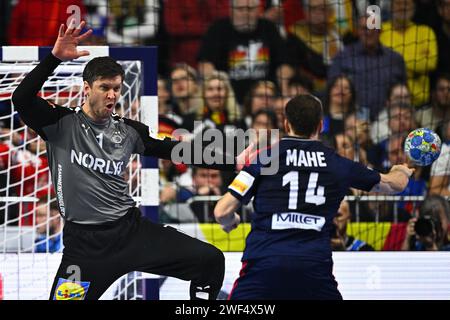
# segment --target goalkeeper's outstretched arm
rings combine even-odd
[[[70,110],[53,104],[43,99],[37,95],[43,84],[61,62],[78,58],[90,54],[86,51],[78,51],[77,48],[78,43],[90,35],[93,32],[90,30],[81,35],[79,35],[86,22],[81,22],[79,26],[75,28],[75,23],[73,19],[71,25],[64,32],[64,25],[60,26],[58,37],[52,52],[29,73],[22,81],[13,93],[12,100],[15,108],[26,125],[30,127],[38,133],[43,139],[48,140],[42,128],[55,123],[63,116],[71,112]]]
[[[71,112],[65,108],[55,105],[37,95],[47,78],[51,75],[54,70],[62,61],[50,54],[25,77],[13,93],[12,99],[15,109],[19,114],[24,123],[35,131],[45,140],[48,140],[42,128],[55,123],[65,114]]]
[[[141,143],[138,144],[138,148],[135,152],[142,155],[155,157],[174,161],[173,152],[175,147],[182,152],[186,151],[188,155],[184,157],[180,157],[187,161],[179,161],[187,164],[205,168],[215,169],[225,171],[239,171],[247,163],[251,163],[257,155],[258,151],[251,143],[243,152],[238,155],[232,154],[219,149],[215,149],[209,145],[209,141],[202,142],[201,148],[196,147],[196,142],[173,141],[169,138],[161,139],[151,135],[148,126],[140,122],[133,120],[124,118],[125,123],[135,129],[139,136]],[[220,161],[218,162],[207,161],[203,156],[206,148],[209,151],[214,151]],[[202,153],[197,160],[196,152]]]

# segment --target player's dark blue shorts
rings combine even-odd
[[[332,260],[321,262],[307,261],[303,258],[291,256],[273,256],[271,257],[263,258],[244,261],[240,274],[234,285],[229,297],[230,300],[259,300],[263,299],[282,300],[342,300],[342,297],[337,288],[337,283],[332,273],[333,264]]]

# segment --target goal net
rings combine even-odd
[[[48,299],[52,282],[60,261],[61,255],[52,253],[61,253],[63,249],[62,236],[63,222],[56,205],[55,191],[51,183],[46,153],[45,142],[31,129],[24,125],[14,108],[11,97],[15,89],[27,74],[37,65],[38,61],[9,61],[0,63],[0,284],[4,299]],[[83,99],[83,87],[82,72],[87,61],[75,61],[61,64],[45,83],[38,95],[54,103],[71,108],[82,105]],[[140,98],[142,90],[142,61],[117,61],[124,67],[125,75],[121,98],[116,107],[116,114],[135,120],[141,120],[140,105]],[[134,273],[122,277],[104,296],[108,299],[142,299],[140,274]],[[129,185],[129,192],[139,204],[141,199],[141,164],[139,156],[133,154],[125,175]]]

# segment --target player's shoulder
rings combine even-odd
[[[119,114],[115,113],[114,112],[111,116],[113,125],[118,125],[122,127],[126,130],[130,128],[134,129],[135,131],[141,135],[144,134],[144,135],[148,135],[149,127],[137,120],[129,119],[131,118],[124,117]]]
[[[146,140],[149,138],[151,139],[164,141],[165,140],[171,140],[171,136],[166,135],[158,133],[158,131],[151,128],[140,121],[120,116],[120,115],[113,113],[112,116],[114,122],[120,123],[126,127],[130,127],[134,129],[140,137]]]

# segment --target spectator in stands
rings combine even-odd
[[[286,63],[284,43],[276,27],[272,22],[259,17],[259,0],[231,0],[232,5],[230,18],[222,19],[217,21],[211,25],[203,39],[198,57],[199,69],[204,76],[208,76],[215,69],[227,72],[230,78],[238,103],[242,105],[244,97],[253,83],[259,80],[269,80],[274,81],[278,78],[282,88],[287,87],[287,81],[292,75],[292,70]]]
[[[288,89],[287,96],[284,97],[291,98],[291,99],[298,95],[305,94],[311,94],[314,90],[312,82],[309,78],[301,76],[295,76],[291,78],[290,77],[288,84]]]
[[[407,187],[400,193],[396,194],[398,196],[424,196],[427,192],[424,168],[415,165],[407,158],[404,152],[404,142],[407,134],[392,134],[387,140],[383,142],[383,147],[384,147],[381,160],[381,164],[376,163],[376,169],[382,172],[388,172],[392,166],[399,164],[408,163],[408,167],[416,169],[413,174],[409,179]],[[369,207],[378,213],[378,221],[383,221],[406,222],[410,219],[413,213],[414,203],[410,201],[405,201],[389,202],[373,202],[369,203]],[[407,117],[408,113],[404,113],[403,116]],[[411,110],[410,107],[404,110]]]
[[[155,37],[159,28],[159,15],[160,5],[158,0],[140,0],[134,1],[108,0],[103,6],[99,6],[99,9],[103,9],[107,6],[110,23],[107,30],[107,39],[109,44],[133,45],[140,44],[144,44],[147,40]]]
[[[365,151],[361,149],[358,149],[352,137],[352,136],[341,133],[334,136],[331,147],[341,156],[353,161],[358,161],[366,165],[364,158]],[[347,216],[346,211],[347,209],[349,211],[348,216],[348,220],[352,217],[356,218],[357,221],[374,221],[375,212],[369,207],[368,202],[367,202],[343,201],[341,203],[340,212]],[[361,196],[364,192],[352,188],[348,190],[347,196]],[[340,236],[335,235],[336,239],[340,240]],[[340,241],[336,241],[338,245]]]
[[[356,92],[353,83],[348,76],[340,75],[330,81],[327,89],[324,106],[324,110],[323,129],[322,134],[324,138],[329,140],[336,134],[344,131],[344,124],[346,116],[356,111]]]
[[[198,84],[198,76],[195,69],[186,64],[178,64],[171,70],[171,93],[174,100],[173,112],[184,120],[180,127],[192,132],[194,128],[194,122],[199,109],[202,107],[202,99],[199,85]]]
[[[240,106],[236,102],[234,91],[231,85],[228,77],[226,73],[219,71],[215,71],[206,78],[203,84],[203,98],[204,104],[203,108],[198,109],[197,120],[204,121],[206,127],[214,128],[218,128],[226,134],[231,134],[238,128],[245,128],[242,119]]]
[[[288,96],[280,96],[276,98],[274,106],[274,110],[276,114],[277,118],[277,124],[280,131],[280,139],[285,135],[284,128],[285,113],[285,109],[286,105],[291,98]]]
[[[372,121],[376,118],[387,98],[387,93],[390,86],[394,83],[406,81],[405,65],[402,56],[390,49],[384,46],[380,42],[380,30],[367,28],[367,17],[363,16],[358,21],[358,29],[359,41],[353,44],[348,46],[334,58],[328,73],[328,79],[333,79],[337,76],[343,74],[347,75],[353,80],[357,94],[357,102],[360,109],[367,110]]]
[[[211,169],[199,168],[193,168],[193,188],[194,186],[192,197],[197,195],[204,196],[213,195],[215,196],[222,195],[222,189],[223,183],[220,175],[220,171]]]
[[[442,140],[441,153],[438,159],[434,161],[431,167],[430,179],[430,183],[429,190],[430,194],[438,194],[442,196],[450,196],[450,119],[446,119],[448,120],[444,121],[438,131]]]
[[[258,81],[252,85],[249,91],[244,100],[244,104],[245,120],[247,127],[251,127],[251,119],[252,115],[258,111],[263,109],[274,108],[275,100],[278,92],[276,86],[273,82],[269,81]]]
[[[389,122],[390,136],[394,135],[398,135],[404,137],[406,137],[409,132],[416,127],[416,125],[413,116],[413,111],[411,107],[407,104],[402,104],[400,103],[396,105],[392,105],[389,109]]]
[[[161,202],[166,203],[171,201],[184,202],[191,198],[195,196],[205,196],[222,195],[222,181],[220,171],[211,169],[192,167],[192,185],[189,187],[180,187],[177,191],[177,186],[173,185],[171,186],[167,186],[161,193]]]
[[[196,196],[218,196],[222,195],[222,191],[223,183],[220,171],[211,169],[192,167],[192,184],[189,186],[183,186],[175,184],[168,184],[160,191],[160,200],[161,204],[166,204],[172,202],[183,203]],[[195,201],[190,204],[191,209],[195,216],[197,221],[202,222],[207,222],[211,220],[210,215],[213,211],[215,201],[207,201],[205,212],[205,201]],[[179,221],[181,217],[176,217],[177,212],[164,212],[165,219],[169,218],[173,221]]]
[[[438,10],[440,18],[440,26],[435,29],[437,41],[438,49],[438,60],[437,71],[450,74],[450,61],[449,57],[450,47],[450,0],[438,0]]]
[[[54,42],[54,35],[58,33],[59,28],[62,23],[69,23],[72,14],[82,13],[79,19],[83,20],[83,16],[87,13],[82,0],[67,0],[53,1],[31,0],[19,0],[17,4],[13,7],[10,21],[8,29],[8,44],[19,46],[51,46]]]
[[[403,56],[407,71],[408,83],[412,96],[412,102],[414,106],[419,106],[428,102],[430,90],[429,73],[436,69],[437,61],[437,46],[435,33],[430,27],[413,23],[411,19],[414,13],[414,0],[397,0],[392,2],[392,21],[384,22],[380,40],[383,45],[391,48]]]
[[[288,44],[288,54],[291,60],[290,63],[295,67],[295,71],[308,77],[313,81],[314,89],[319,93],[323,92],[326,86],[327,70],[332,58],[337,54],[342,47],[342,43],[338,33],[331,21],[331,17],[333,9],[328,0],[309,0],[305,5],[305,19],[293,25],[290,31],[291,33],[287,40]]]
[[[439,0],[414,0],[415,4],[415,10],[414,15],[412,19],[416,24],[421,25],[426,25],[430,27],[435,30],[438,26],[440,22],[437,5]]]
[[[333,220],[333,224],[334,228],[332,229],[331,238],[331,245],[333,251],[374,251],[374,248],[370,245],[363,241],[347,234],[347,227],[350,220],[351,216],[349,205],[347,201],[343,199],[336,215]]]
[[[184,202],[191,197],[191,192],[189,191],[192,185],[192,171],[188,167],[181,165],[175,165],[168,160],[160,160],[159,162],[160,176],[160,203],[163,204],[169,203],[174,201],[179,202]]]
[[[36,227],[35,252],[61,252],[62,246],[62,237],[61,235],[63,223],[55,200],[48,205],[46,198],[45,200],[40,200],[35,210],[35,223]]]
[[[204,104],[203,108],[198,110],[197,120],[202,122],[202,126],[194,129],[194,138],[201,134],[205,133],[207,129],[216,129],[220,131],[223,138],[222,143],[223,147],[231,145],[232,140],[235,147],[239,145],[239,134],[237,134],[237,129],[242,129],[242,133],[246,129],[246,125],[242,118],[240,107],[236,101],[234,91],[231,85],[228,77],[226,73],[221,71],[214,71],[211,75],[207,76],[203,84],[203,96]],[[222,178],[227,186],[235,177],[235,172],[220,172]]]
[[[437,76],[436,81],[431,96],[431,104],[417,110],[416,115],[416,121],[420,127],[427,127],[435,131],[441,124],[443,120],[450,118],[450,74],[441,74]]]
[[[339,133],[335,135],[334,136],[334,147],[337,153],[343,157],[347,158],[353,161],[357,161],[364,162],[360,160],[361,159],[356,160],[355,145],[355,143],[352,137],[347,135],[344,133]]]
[[[446,251],[450,250],[449,239],[450,206],[447,200],[441,196],[437,195],[430,195],[425,199],[420,208],[418,217],[411,218],[408,222],[406,229],[406,236],[402,245],[402,250],[421,251]]]
[[[368,153],[369,162],[373,164],[378,170],[382,171],[386,170],[396,163],[392,163],[389,159],[389,150],[394,150],[389,147],[389,143],[396,139],[402,139],[406,137],[410,131],[416,128],[415,122],[413,116],[413,111],[410,105],[399,102],[399,103],[392,104],[388,110],[388,129],[389,135],[378,143],[374,145]],[[399,150],[404,148],[401,147]]]
[[[263,16],[267,19],[278,25],[280,32],[284,38],[286,35],[288,30],[290,30],[293,24],[298,21],[304,19],[304,13],[303,9],[302,0],[261,0],[260,2],[263,9]]]
[[[183,124],[183,118],[173,112],[174,106],[173,100],[171,94],[168,82],[165,78],[158,76],[158,82],[157,80],[158,90],[158,106],[159,134],[162,134],[164,136],[172,137],[173,131],[180,128]],[[173,137],[177,139],[179,137]]]
[[[387,94],[388,100],[386,100],[385,106],[378,116],[376,120],[371,123],[370,128],[370,136],[373,143],[377,144],[386,139],[390,135],[389,122],[389,116],[390,110],[393,106],[398,105],[403,105],[412,107],[412,97],[407,85],[404,83],[395,83],[390,86]]]
[[[162,115],[165,114],[172,112],[171,100],[171,96],[168,85],[167,80],[159,76],[158,77],[157,83],[158,93],[158,114]]]
[[[185,62],[192,66],[196,67],[197,62],[196,59],[202,38],[211,24],[216,20],[220,18],[225,18],[229,16],[229,7],[230,0],[217,0],[213,1],[195,0],[188,1],[182,0],[166,0],[164,10],[164,20],[166,29],[169,36],[169,62],[171,66],[181,62]]]
[[[275,112],[271,109],[262,109],[252,114],[252,119],[251,128],[257,130],[263,129],[267,130],[278,129],[278,123]]]
[[[197,196],[219,196],[223,194],[223,190],[222,189],[224,185],[220,171],[216,170],[200,168],[193,168],[193,189],[191,189],[192,197]],[[201,201],[199,202],[193,202],[190,206],[197,218],[199,222],[210,222],[214,221],[213,211],[216,201],[208,201],[205,213],[205,203]]]
[[[272,109],[263,109],[258,111],[252,115],[252,121],[251,128],[256,131],[256,138],[259,145],[257,145],[258,149],[260,147],[265,148],[276,141],[271,141],[272,137],[271,134],[273,129],[278,129],[277,117],[275,113]]]
[[[413,163],[410,159],[406,157],[404,150],[404,142],[406,138],[406,135],[393,135],[389,137],[387,144],[388,147],[387,150],[388,151],[387,160],[384,165],[388,171],[393,165],[407,163],[410,168],[415,168],[413,175],[409,178],[409,182],[406,188],[402,192],[396,195],[407,196],[424,196],[427,192],[426,182],[423,176],[423,167],[418,166]],[[412,211],[411,203],[399,203],[398,207],[401,209],[404,209],[410,214],[414,213]]]
[[[344,127],[344,134],[352,139],[354,143],[355,155],[354,161],[361,162],[368,165],[367,152],[372,145],[369,135],[369,126],[367,121],[358,118],[355,112],[350,114],[345,118]]]
[[[93,30],[90,37],[84,41],[84,45],[91,46],[107,46],[108,44],[107,38],[108,22],[108,3],[104,0],[100,0],[95,3],[91,2],[85,4],[87,12],[86,16],[86,20],[89,24],[89,27]]]

